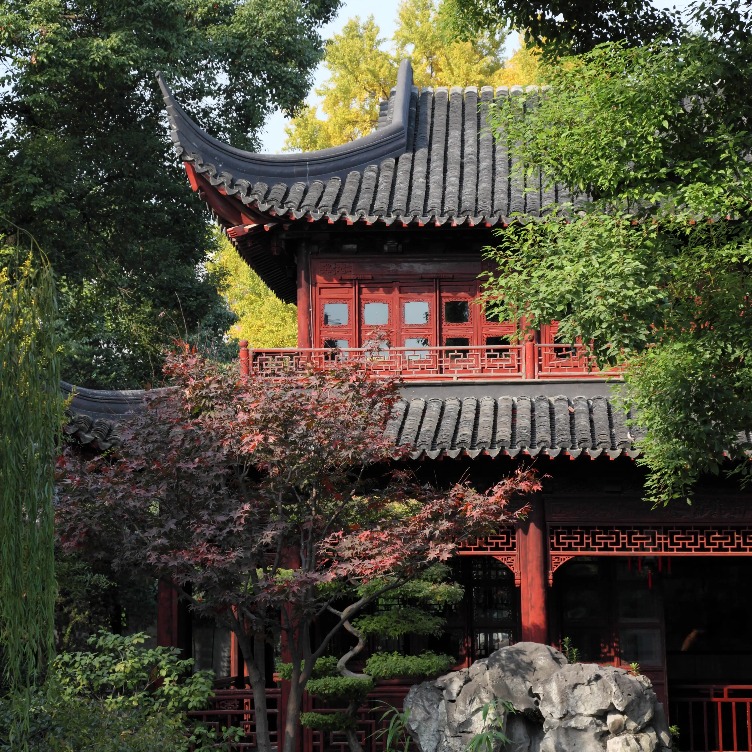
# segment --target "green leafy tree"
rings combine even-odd
[[[387,98],[395,82],[400,61],[407,56],[412,59],[414,83],[418,86],[508,85],[538,83],[537,55],[529,49],[525,49],[526,63],[520,66],[522,55],[506,64],[503,54],[507,31],[499,24],[488,24],[473,36],[454,22],[445,0],[404,0],[399,7],[397,28],[391,41],[392,52],[387,47],[372,16],[362,22],[358,17],[349,21],[341,33],[328,42],[324,59],[331,76],[315,93],[321,98],[320,108],[313,106],[305,107],[287,128],[287,148],[308,151],[346,143],[371,132],[378,119],[379,103]]]
[[[456,605],[462,598],[463,590],[459,585],[447,580],[448,566],[437,563],[410,582],[397,588],[375,602],[370,612],[344,622],[344,629],[357,641],[342,657],[327,656],[317,661],[306,689],[310,694],[335,707],[346,707],[344,711],[325,712],[313,711],[301,714],[301,725],[320,731],[342,731],[345,735],[351,752],[363,752],[356,731],[358,713],[369,692],[373,689],[375,680],[398,679],[418,681],[447,672],[456,661],[450,656],[427,651],[407,655],[402,652],[377,650],[368,655],[362,671],[353,671],[349,664],[353,662],[361,663],[371,647],[408,638],[435,637],[442,633],[445,622],[443,614],[448,606]],[[374,581],[359,588],[359,594],[365,596],[384,587],[384,581]],[[290,679],[292,664],[277,664],[281,678]],[[343,616],[334,603],[328,609],[337,617]]]
[[[50,266],[34,240],[20,229],[6,227],[0,241],[0,450],[0,696],[7,694],[14,714],[8,734],[19,750],[26,748],[30,689],[42,681],[53,647],[53,619],[55,598],[53,505],[56,435],[62,423],[62,401],[59,391],[59,367],[55,321],[57,313],[54,282]]]
[[[545,57],[554,58],[568,54],[580,54],[590,51],[599,44],[611,41],[620,41],[637,45],[665,37],[674,37],[682,26],[676,12],[656,7],[650,0],[506,0],[445,0],[448,13],[454,18],[454,23],[464,28],[469,35],[486,28],[490,20],[507,20],[513,28],[521,30],[528,45],[542,48]]]
[[[217,250],[208,265],[228,306],[237,319],[228,332],[232,339],[247,340],[251,348],[294,347],[297,343],[297,307],[281,301],[239,255],[234,247],[225,237],[220,237]]]
[[[274,107],[293,113],[309,89],[312,71],[322,56],[321,25],[331,18],[340,0],[80,0],[1,0],[0,33],[4,64],[0,82],[0,116],[5,124],[0,139],[0,210],[36,234],[60,280],[65,377],[84,386],[113,387],[135,386],[158,378],[164,346],[178,337],[225,332],[231,321],[211,279],[201,267],[215,243],[200,201],[191,192],[171,148],[162,101],[153,73],[160,69],[194,116],[216,135],[242,148],[258,147],[257,131]]]
[[[632,48],[619,44],[605,45],[548,72],[551,88],[535,102],[516,97],[494,115],[499,137],[518,145],[525,161],[594,199],[540,223],[515,226],[499,235],[500,247],[490,253],[500,267],[487,281],[487,296],[503,318],[524,316],[531,325],[559,319],[562,339],[589,341],[600,364],[626,363],[627,400],[645,433],[639,442],[649,474],[646,494],[656,504],[687,496],[701,473],[718,473],[726,456],[741,461],[741,472],[748,472],[747,443],[737,432],[752,426],[752,222],[752,174],[748,162],[752,149],[752,106],[746,93],[752,76],[752,13],[734,2],[710,8],[702,3],[694,8],[694,22],[701,31],[685,35],[677,45],[659,43]]]

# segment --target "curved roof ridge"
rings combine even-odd
[[[211,136],[191,119],[175,98],[161,74],[156,74],[166,105],[171,128],[171,137],[180,156],[186,161],[203,162],[203,155],[209,153],[218,164],[213,165],[217,174],[224,172],[255,182],[275,183],[284,182],[289,185],[301,181],[326,180],[336,176],[345,179],[350,171],[379,163],[388,158],[397,158],[407,150],[409,123],[410,103],[412,92],[412,66],[406,58],[400,65],[395,90],[393,112],[390,122],[369,134],[346,144],[321,150],[302,153],[274,154],[263,154],[246,151],[226,144]]]

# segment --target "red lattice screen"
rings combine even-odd
[[[520,586],[521,572],[519,562],[516,533],[515,529],[510,527],[502,530],[496,535],[466,543],[462,547],[459,551],[460,556],[490,556],[506,566],[513,572],[515,585]]]
[[[576,556],[596,555],[601,556],[752,556],[752,526],[685,525],[635,526],[630,527],[602,526],[570,526],[557,525],[549,527],[549,581],[558,567]]]

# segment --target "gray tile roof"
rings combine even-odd
[[[408,446],[411,458],[499,456],[587,456],[593,458],[604,454],[612,458],[622,455],[634,457],[639,453],[632,446],[633,437],[625,423],[625,417],[606,396],[503,396],[493,397],[416,397],[399,401],[386,430],[397,446]],[[137,390],[124,392],[100,390],[78,389],[69,409],[69,420],[65,431],[83,444],[104,451],[119,442],[117,426],[128,414],[141,409],[145,392]]]
[[[66,382],[61,382],[61,390],[66,398],[74,394],[66,412],[67,421],[63,432],[83,445],[99,451],[105,451],[121,443],[117,428],[120,421],[128,414],[141,409],[144,398],[144,390],[98,390],[76,387]]]
[[[413,398],[399,403],[386,431],[398,446],[408,446],[412,458],[427,457],[433,459],[443,455],[448,457],[469,456],[543,456],[557,457],[560,453],[574,458],[583,454],[592,458],[605,454],[612,458],[622,455],[636,457],[639,452],[633,448],[633,434],[626,424],[626,416],[605,396],[587,397],[541,396],[518,396],[447,398]]]
[[[512,145],[504,138],[494,138],[486,120],[490,104],[521,93],[521,87],[443,88],[417,90],[412,84],[412,72],[406,60],[401,67],[397,87],[388,102],[382,104],[376,132],[341,147],[303,154],[259,155],[233,148],[210,137],[187,116],[160,78],[177,153],[200,173],[230,196],[236,196],[259,221],[283,219],[332,222],[341,221],[406,225],[435,224],[495,226],[507,223],[512,215],[540,216],[550,204],[571,202],[571,197],[561,185],[549,186],[539,171],[527,175],[519,170]]]

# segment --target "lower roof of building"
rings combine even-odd
[[[606,385],[570,382],[554,385],[561,388],[559,393],[542,393],[529,383],[526,394],[519,389],[505,390],[503,385],[489,386],[475,385],[445,389],[438,385],[426,387],[412,386],[403,390],[403,397],[396,405],[386,430],[397,448],[405,448],[411,458],[502,456],[581,456],[636,457],[639,452],[634,446],[635,430],[628,426],[628,417],[612,395],[602,393]],[[74,394],[68,409],[68,422],[64,431],[82,444],[100,452],[119,444],[118,424],[143,407],[145,391],[92,390],[63,384],[63,392]]]

